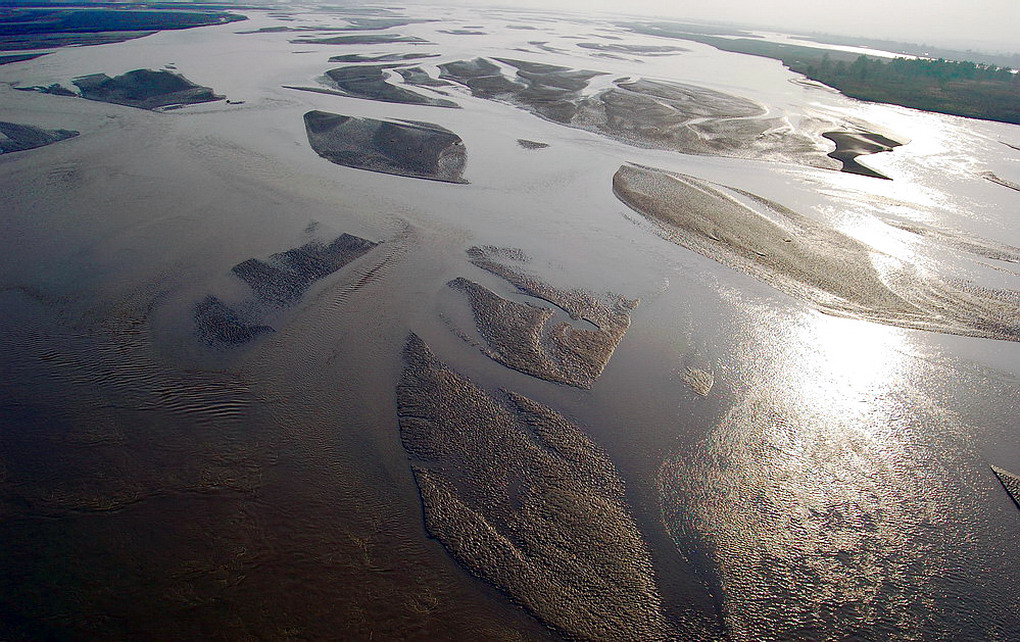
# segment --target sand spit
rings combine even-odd
[[[0,121],[0,154],[33,149],[78,136],[80,132],[61,129],[55,130],[47,130],[32,126]]]
[[[836,149],[827,155],[841,162],[843,172],[851,173],[888,180],[891,180],[886,176],[857,162],[857,156],[889,151],[903,144],[879,134],[867,132],[852,132],[830,131],[822,135],[836,144]]]
[[[910,264],[899,264],[880,273],[872,259],[880,253],[871,247],[814,220],[755,195],[738,190],[729,190],[768,212],[767,216],[714,186],[693,177],[640,166],[622,166],[613,178],[614,193],[627,205],[660,227],[662,237],[752,276],[785,293],[812,304],[822,312],[908,328],[997,339],[1020,341],[1020,292],[991,290],[966,282],[945,281]]]
[[[550,146],[548,143],[533,141],[525,139],[518,139],[517,142],[519,146],[525,149],[532,150],[544,149]]]
[[[403,352],[405,367],[397,392],[400,432],[421,496],[426,528],[462,567],[505,593],[546,625],[574,639],[623,640],[663,640],[671,633],[660,611],[660,602],[648,551],[625,504],[623,483],[610,460],[579,428],[549,408],[511,391],[500,401],[442,363],[422,340],[412,333]]]
[[[314,240],[302,246],[272,255],[267,262],[252,258],[233,266],[232,271],[249,285],[260,300],[281,305],[289,305],[301,298],[306,290],[315,282],[335,272],[377,246],[377,243],[345,233],[327,245]]]
[[[328,62],[333,63],[376,63],[401,62],[440,56],[434,53],[409,53],[399,54],[393,53],[373,56],[368,56],[361,54],[347,54],[330,57]]]
[[[815,136],[796,131],[782,118],[770,117],[764,107],[750,100],[692,85],[643,79],[632,81],[616,80],[612,86],[590,95],[583,94],[591,78],[602,74],[598,72],[499,58],[499,62],[518,68],[514,79],[506,77],[499,66],[484,58],[440,64],[441,77],[467,87],[474,96],[509,103],[557,123],[593,132],[636,146],[664,149],[685,153],[776,160],[832,169],[836,168],[835,161],[827,157],[820,142]]]
[[[5,55],[0,55],[0,65],[12,64],[12,63],[28,61],[43,56],[47,55],[51,52],[45,52],[43,53],[15,54]]]
[[[1020,477],[1003,469],[993,465],[990,467],[1018,508],[1020,508]]]
[[[452,108],[459,108],[458,104],[452,101],[423,95],[391,84],[386,81],[386,65],[377,65],[373,66],[348,66],[327,71],[326,76],[333,84],[349,96],[374,100],[384,102]]]
[[[466,162],[466,153],[462,140],[453,132],[434,124],[417,121],[385,121],[367,118],[357,118],[320,111],[309,111],[304,116],[309,143],[319,156],[339,165],[395,175],[454,183],[466,183],[462,176]]]
[[[421,38],[413,36],[405,36],[397,34],[367,34],[365,35],[353,35],[322,38],[308,38],[291,40],[291,44],[313,44],[336,45],[385,45],[398,43],[421,44],[432,44]]]
[[[991,172],[984,172],[982,175],[985,179],[1002,186],[1016,191],[1020,191],[1020,184],[1002,178]]]
[[[675,46],[657,45],[632,45],[613,43],[601,43],[584,42],[576,44],[578,47],[602,52],[621,53],[635,55],[654,56],[671,55],[690,51],[689,49]]]
[[[1020,263],[1020,248],[970,235],[960,231],[940,229],[919,223],[903,221],[898,219],[883,218],[884,222],[891,226],[916,235],[934,240],[948,247],[991,259],[1014,263]]]
[[[222,100],[223,96],[216,95],[211,88],[200,86],[188,80],[182,75],[166,70],[137,69],[112,78],[103,73],[93,74],[77,78],[72,81],[79,91],[81,97],[90,100],[151,110],[179,108],[186,105]],[[58,84],[47,86],[26,87],[17,89],[67,96],[77,96],[78,94]]]
[[[241,320],[236,311],[216,297],[210,295],[196,305],[194,311],[194,319],[196,327],[196,332],[208,345],[222,344],[239,345],[247,342],[262,334],[274,332],[273,328],[267,325],[248,324]]]

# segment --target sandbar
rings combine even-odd
[[[320,111],[309,111],[304,117],[309,143],[319,156],[339,165],[383,173],[453,183],[466,183],[462,176],[466,162],[466,153],[463,142],[456,134],[438,125],[417,121],[386,121],[367,118],[358,118]]]
[[[451,288],[464,292],[471,306],[475,327],[485,343],[481,350],[495,361],[515,370],[549,381],[589,390],[601,374],[630,326],[630,312],[638,303],[609,294],[607,302],[584,290],[560,290],[541,281],[507,259],[511,254],[500,252],[503,248],[475,247],[468,251],[473,264],[506,280],[521,293],[546,301],[566,312],[576,321],[586,321],[592,328],[578,327],[565,321],[555,322],[553,308],[504,298],[475,282],[459,277],[448,284]]]
[[[610,640],[663,640],[671,637],[670,627],[663,618],[650,555],[625,502],[623,482],[609,458],[579,427],[544,405],[509,390],[496,398],[444,364],[418,336],[411,334],[403,351],[404,368],[397,392],[400,433],[420,493],[426,529],[467,572],[491,584],[546,625],[571,639]]]
[[[361,65],[357,66],[349,66],[328,70],[325,77],[349,96],[384,102],[452,108],[459,108],[458,104],[449,100],[427,96],[390,84],[386,79],[386,65]]]
[[[620,200],[658,226],[662,237],[758,279],[787,294],[810,303],[822,312],[908,328],[1020,342],[1020,292],[988,289],[965,281],[942,279],[928,271],[902,261],[891,262],[882,273],[876,266],[877,250],[822,223],[746,191],[712,185],[694,177],[648,167],[627,165],[620,168],[612,179],[614,192]]]
[[[282,305],[291,304],[298,300],[313,283],[337,271],[349,263],[376,247],[377,243],[345,233],[327,245],[316,241],[271,256],[268,261],[252,258],[233,266],[232,271],[249,285],[260,300]]]
[[[842,171],[881,179],[890,180],[888,177],[876,171],[861,164],[856,160],[858,156],[890,151],[894,148],[903,144],[889,138],[875,133],[865,132],[832,131],[821,134],[827,139],[835,143],[836,149],[827,155],[842,162]]]
[[[992,464],[991,468],[994,473],[1015,504],[1020,508],[1020,477]]]
[[[48,130],[32,126],[0,121],[0,153],[8,153],[33,149],[78,136],[78,131],[59,129],[55,130]]]

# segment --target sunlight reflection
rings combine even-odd
[[[885,388],[895,385],[903,367],[903,331],[894,327],[810,312],[797,327],[799,354],[796,358],[802,364],[801,368],[786,371],[787,376],[794,378],[789,389],[797,391],[803,402],[811,406],[856,404],[866,402]]]
[[[934,598],[911,587],[927,586],[938,571],[937,550],[922,536],[939,518],[931,506],[913,498],[944,495],[937,476],[931,476],[929,455],[915,445],[918,427],[935,430],[939,421],[913,388],[908,330],[805,311],[774,312],[766,322],[749,326],[745,345],[753,354],[739,398],[707,437],[698,456],[668,461],[663,469],[664,493],[679,509],[667,517],[677,532],[700,533],[710,540],[728,601],[727,622],[738,639],[786,638],[813,625],[822,614],[837,628],[863,619],[875,622],[885,619],[889,630],[920,630]],[[915,612],[910,605],[925,607]]]
[[[866,244],[878,251],[904,261],[914,261],[917,257],[915,250],[917,246],[916,235],[910,235],[887,224],[867,214],[853,213],[842,217],[837,226],[837,230]]]

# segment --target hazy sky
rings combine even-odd
[[[1020,0],[517,0],[461,0],[461,4],[496,4],[507,6],[568,9],[580,12],[599,10],[694,19],[754,24],[783,29],[869,36],[954,47],[978,49],[991,52],[1020,51]]]

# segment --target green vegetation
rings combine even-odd
[[[1020,124],[1020,77],[1007,68],[970,62],[898,58],[886,61],[862,55],[849,64],[841,60],[834,61],[823,55],[820,59],[803,61],[782,61],[792,70],[837,89],[846,95],[860,99],[901,105],[931,111]]]
[[[700,42],[723,50],[777,59],[790,69],[839,90],[846,95],[863,100],[894,104],[929,111],[1020,124],[1020,76],[1007,67],[963,61],[896,58],[890,60],[838,51],[827,52],[818,48],[774,43],[754,38],[730,38],[681,30],[683,26],[664,23],[626,25],[636,32]]]

